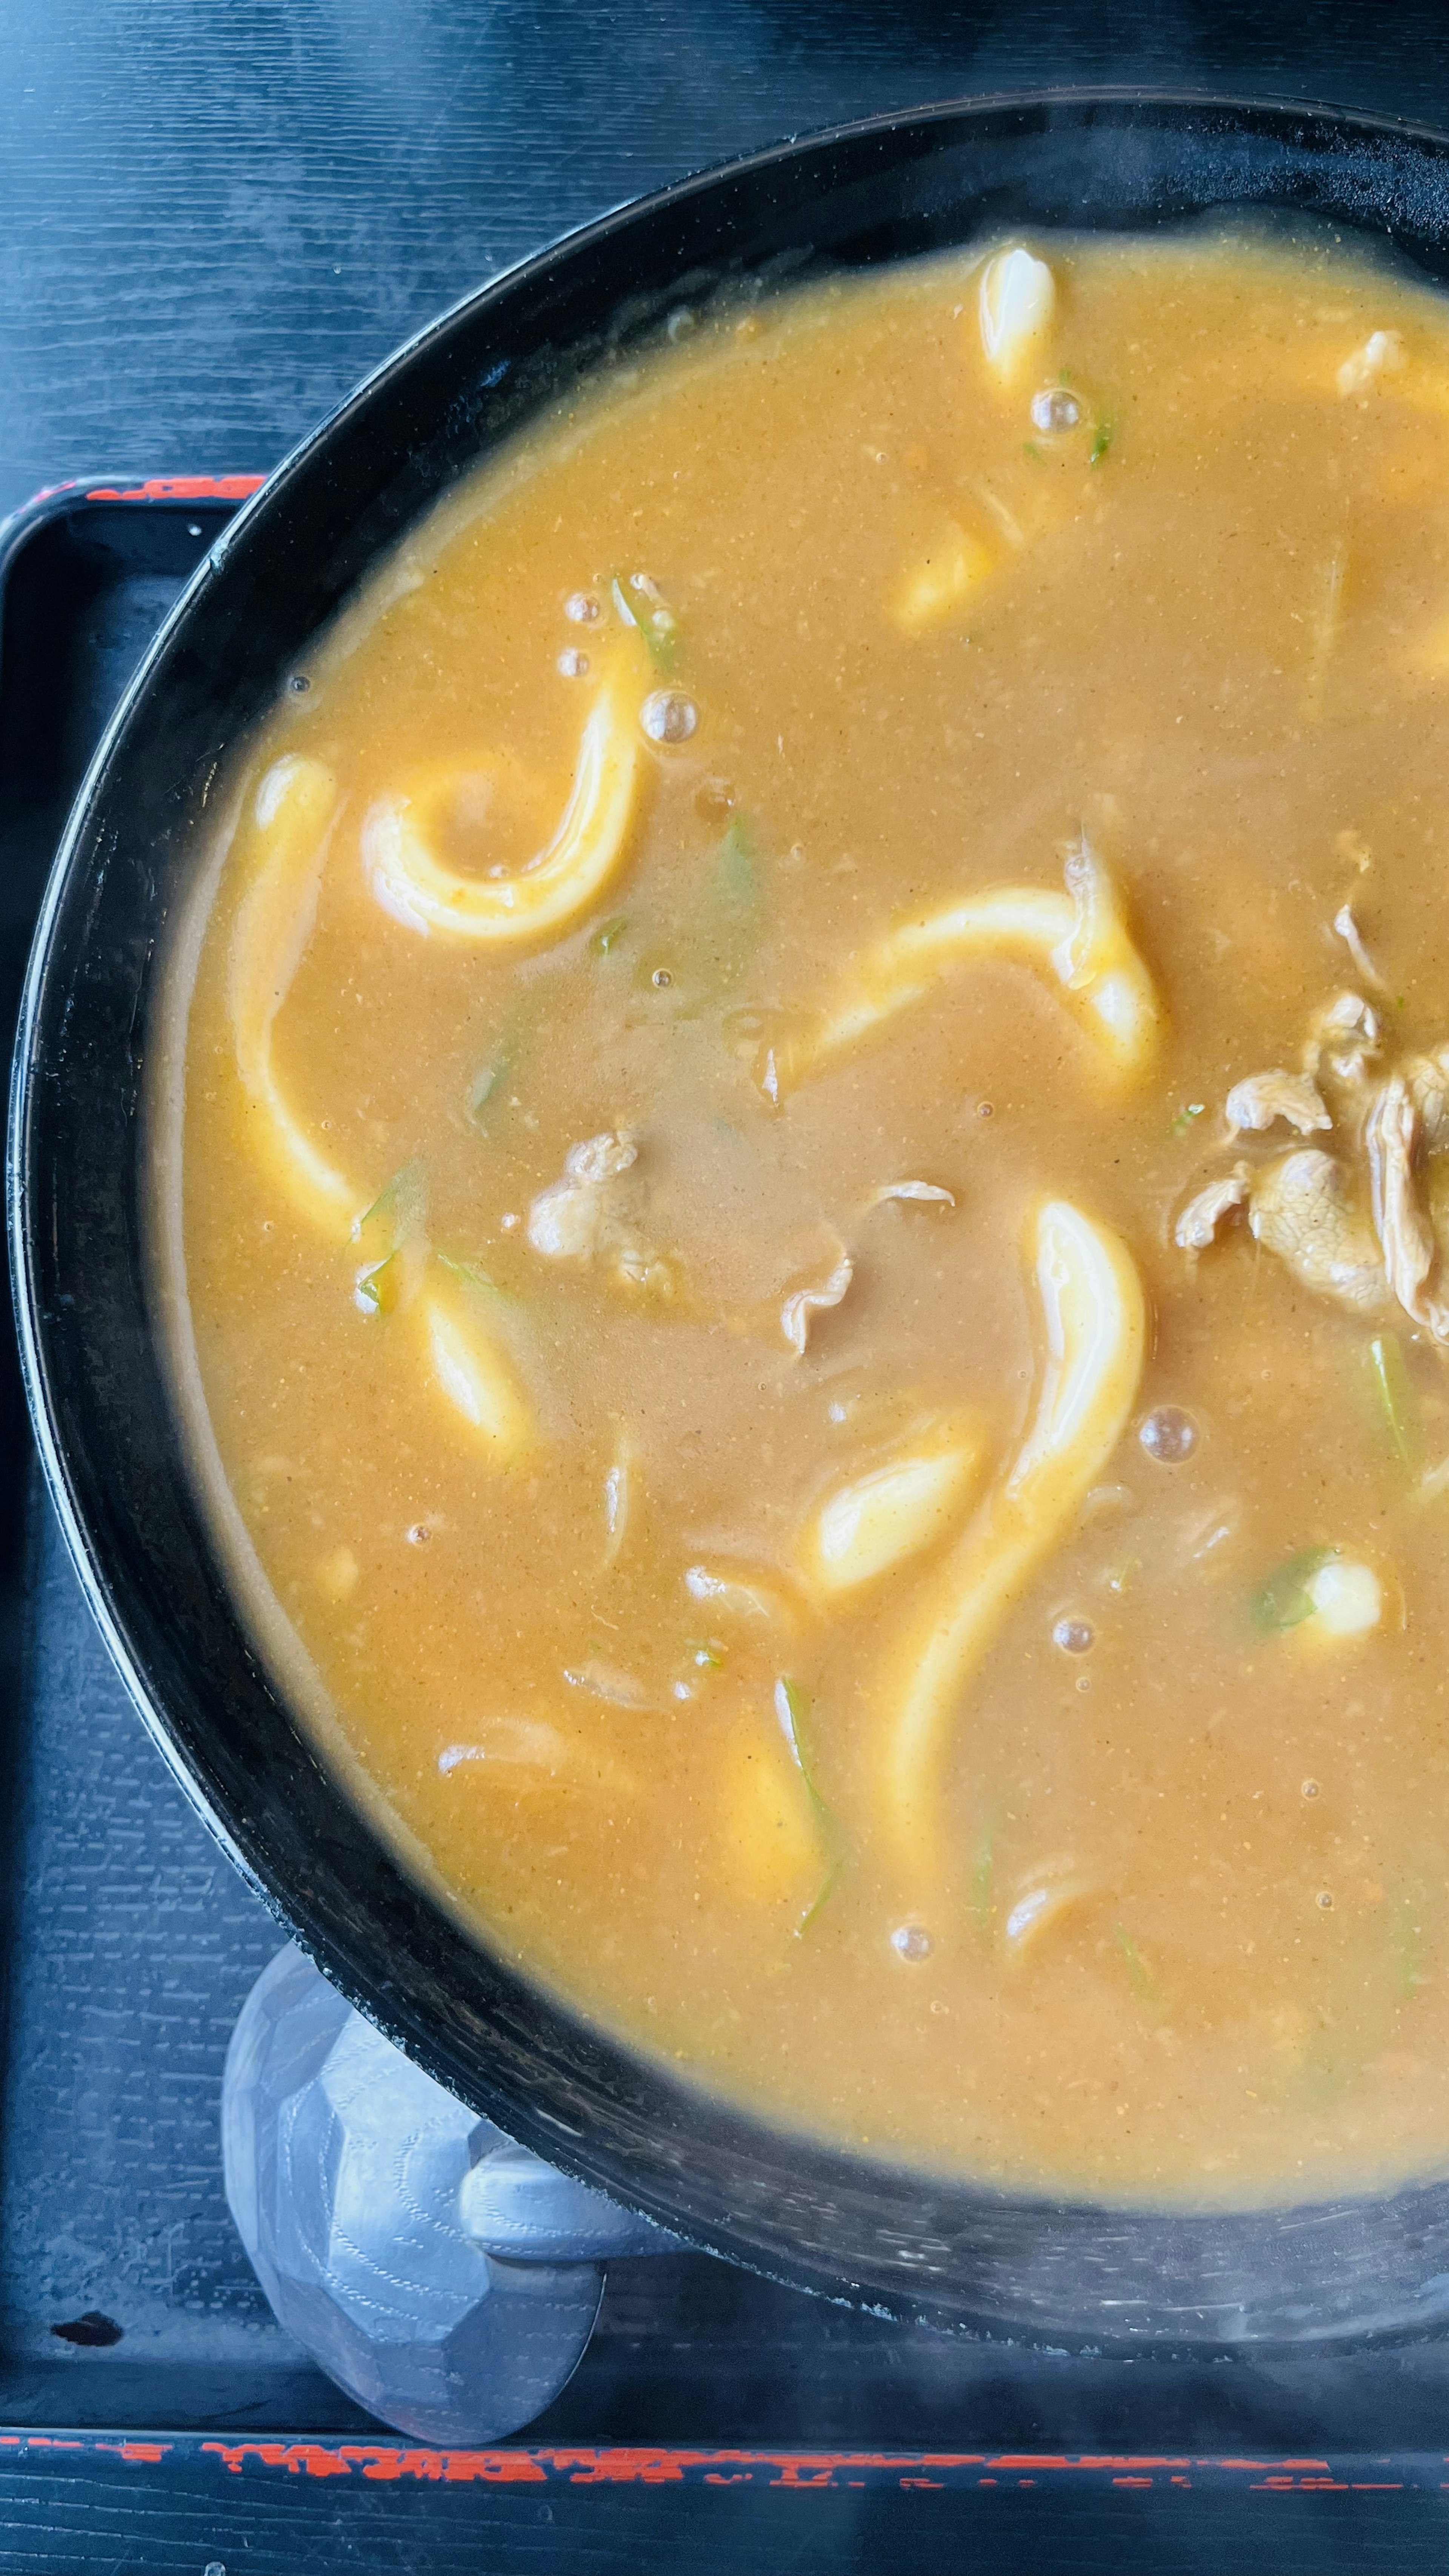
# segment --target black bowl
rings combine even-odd
[[[1160,229],[1223,207],[1329,219],[1394,247],[1435,278],[1449,270],[1449,139],[1318,109],[1104,93],[949,104],[781,147],[612,215],[500,279],[412,342],[280,468],[203,564],[118,709],[72,815],[43,908],[23,1009],[12,1099],[10,1205],[20,1340],[42,1461],[89,1600],[144,1722],[231,1856],[338,1987],[448,2088],[547,2157],[716,2251],[791,2283],[896,2314],[1089,2345],[1179,2348],[1415,2332],[1449,2317],[1449,2182],[1357,2202],[1234,2214],[1149,2214],[1016,2198],[861,2160],[717,2105],[577,2020],[478,1945],[408,1876],[299,1730],[240,1626],[182,1451],[148,1316],[139,1122],[148,1031],[156,1024],[158,952],[195,860],[202,801],[213,772],[374,559],[435,496],[573,372],[649,339],[672,304],[723,280],[876,263],[1014,225]]]

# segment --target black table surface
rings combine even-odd
[[[808,127],[963,92],[1055,83],[1139,83],[1316,98],[1430,122],[1449,122],[1449,10],[1442,0],[1265,0],[724,0],[5,0],[0,19],[0,511],[43,484],[102,467],[158,472],[266,468],[400,340],[465,291],[558,233],[688,170]]]

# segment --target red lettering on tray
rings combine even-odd
[[[1297,2493],[1319,2491],[1347,2492],[1347,2483],[1328,2477],[1297,2477],[1286,2474],[1278,2474],[1253,2482],[1253,2492]]]
[[[1040,2463],[1057,2467],[1072,2467],[1079,2470],[1104,2471],[1183,2470],[1193,2465],[1187,2458],[1150,2455],[1080,2455],[1074,2458]],[[998,2461],[993,2464],[999,2466],[1017,2464]]]
[[[259,489],[266,477],[254,474],[217,475],[200,475],[151,478],[133,487],[98,487],[86,490],[84,498],[94,501],[209,500],[241,501]]]
[[[360,2474],[370,2481],[545,2483],[548,2473],[539,2456],[522,2450],[445,2450],[377,2444],[254,2441],[233,2443],[206,2441],[200,2449],[219,2459],[232,2474],[241,2474],[248,2462],[298,2475],[323,2478]]]
[[[455,2451],[446,2454],[443,2475],[446,2483],[463,2483],[478,2481],[505,2483],[546,2483],[548,2472],[539,2457],[527,2451],[498,2449],[489,2451]]]
[[[840,2472],[872,2469],[930,2480],[927,2472],[981,2466],[984,2454],[917,2455],[885,2452],[793,2453],[733,2450],[620,2449],[552,2450],[542,2454],[554,2472],[580,2484],[674,2483],[695,2472],[704,2484],[748,2483],[757,2469],[772,2472],[768,2484],[803,2491],[827,2489],[836,2483]]]
[[[971,2469],[989,2472],[976,2478],[977,2486],[995,2489],[1008,2474],[1019,2489],[1032,2489],[1042,2472],[1108,2476],[1115,2488],[1152,2488],[1155,2472],[1169,2472],[1169,2485],[1189,2490],[1188,2468],[1250,2474],[1257,2492],[1350,2491],[1325,2460],[1184,2459],[1165,2455],[1081,2454],[913,2454],[901,2452],[788,2452],[607,2446],[454,2450],[385,2444],[256,2439],[233,2442],[209,2439],[198,2446],[236,2476],[250,2466],[315,2478],[359,2476],[373,2482],[545,2484],[551,2476],[579,2485],[681,2484],[690,2477],[718,2488],[751,2482],[762,2471],[769,2486],[808,2493],[861,2485],[861,2471],[885,2472],[903,2489],[939,2491],[953,2475]],[[5,2446],[108,2450],[130,2463],[155,2463],[175,2445],[133,2440],[85,2444],[49,2435],[0,2435]],[[1354,2492],[1399,2492],[1403,2482],[1355,2482]]]
[[[662,2483],[682,2481],[685,2465],[700,2465],[717,2455],[675,2452],[659,2449],[620,2449],[552,2453],[554,2467],[568,2472],[571,2483]]]
[[[201,2452],[219,2457],[232,2474],[240,2474],[249,2458],[266,2467],[286,2469],[289,2473],[325,2477],[351,2474],[352,2461],[344,2447],[317,2443],[264,2441],[229,2444],[217,2441],[202,2442]]]

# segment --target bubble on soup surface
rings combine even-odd
[[[1033,397],[1030,409],[1033,426],[1040,432],[1057,433],[1068,431],[1078,426],[1081,418],[1081,407],[1075,396],[1063,386],[1041,389]]]
[[[911,1963],[920,1963],[932,1954],[932,1942],[928,1933],[919,1925],[907,1924],[897,1928],[891,1935],[891,1945],[900,1957]]]
[[[601,605],[598,599],[584,592],[575,592],[565,602],[565,615],[571,622],[583,624],[596,622],[601,616]]]
[[[1197,1427],[1191,1416],[1175,1406],[1157,1407],[1144,1421],[1139,1432],[1140,1442],[1147,1454],[1161,1463],[1177,1463],[1187,1458],[1195,1448],[1198,1436]]]
[[[1089,1623],[1079,1618],[1063,1617],[1055,1622],[1052,1632],[1053,1642],[1064,1652],[1075,1655],[1087,1652],[1094,1642],[1094,1633]]]
[[[698,711],[692,700],[678,690],[654,691],[645,701],[641,713],[641,722],[646,735],[655,743],[676,744],[689,740],[697,728]]]
[[[566,677],[580,677],[586,674],[590,666],[588,656],[577,649],[568,648],[557,657],[557,667],[560,674]]]

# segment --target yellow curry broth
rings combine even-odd
[[[984,357],[978,263],[938,262],[729,312],[569,402],[425,522],[312,662],[248,756],[188,1005],[179,1169],[186,1294],[204,1405],[245,1532],[365,1777],[492,1943],[679,2072],[854,2145],[1000,2181],[1154,2199],[1289,2196],[1443,2168],[1449,2148],[1445,1812],[1449,1377],[1433,1331],[1384,1290],[1372,1310],[1319,1293],[1251,1232],[1267,1201],[1245,1199],[1199,1254],[1173,1239],[1191,1195],[1244,1160],[1259,1191],[1293,1148],[1332,1151],[1372,1237],[1357,1101],[1335,1091],[1334,1131],[1225,1133],[1230,1086],[1299,1060],[1313,1014],[1365,980],[1333,918],[1346,900],[1369,951],[1380,1073],[1449,1036],[1444,927],[1449,658],[1449,330],[1430,296],[1320,247],[1041,244],[1056,301],[1012,371]],[[931,929],[991,889],[1028,903],[1014,929]],[[1322,1569],[1367,1583],[1376,1617],[1338,1634]],[[930,1645],[991,1581],[1001,1600],[973,1634]],[[609,1137],[631,1162],[571,1178],[570,1152]]]

